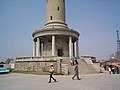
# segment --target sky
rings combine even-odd
[[[105,60],[109,59],[112,54],[116,52],[116,41],[117,39],[116,30],[120,30],[120,0],[66,0],[66,24],[67,22],[69,28],[72,28],[80,33],[79,41],[80,47],[79,45],[80,51],[80,56],[85,55],[97,56],[97,60]],[[41,29],[43,28],[46,21],[46,0],[0,0],[0,61],[3,61],[9,59],[7,58],[11,58],[15,59],[16,57],[25,56],[32,56],[32,50],[33,40],[32,33],[37,29]]]

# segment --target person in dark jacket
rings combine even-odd
[[[75,73],[73,77],[72,76],[73,81],[76,76],[78,81],[79,79],[80,81],[79,75],[79,71],[78,62],[79,61],[75,60],[75,70],[74,68]]]

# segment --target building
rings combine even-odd
[[[91,62],[91,64],[94,63],[98,62],[97,61],[95,56],[82,56],[80,57],[86,60],[86,62]]]
[[[73,74],[74,72],[74,67],[72,67],[70,63],[71,59],[73,60],[74,58],[78,60],[81,69],[80,71],[81,74],[85,74],[96,73],[95,69],[86,63],[84,60],[80,59],[79,54],[79,32],[73,29],[70,29],[67,25],[65,15],[65,0],[46,0],[46,8],[47,6],[46,15],[46,22],[43,28],[35,31],[32,33],[33,39],[33,56],[27,57],[17,57],[15,63],[15,70],[30,71],[34,71],[45,72],[49,70],[49,67],[52,62],[53,64],[57,73],[68,74]]]
[[[78,40],[79,36],[79,33],[76,31],[72,29],[70,29],[68,28],[66,23],[65,20],[66,20],[65,17],[65,0],[47,0],[46,4],[47,8],[46,22],[43,29],[37,30],[32,34],[33,38],[33,56],[51,56],[64,57],[68,57],[70,58],[75,57],[75,42],[76,44],[76,49],[77,47],[76,52],[76,57],[79,57],[79,43],[78,45],[79,38]]]
[[[46,8],[47,6],[46,15],[46,22],[43,28],[39,30],[37,30],[32,33],[33,39],[33,56],[27,57],[20,57],[16,58],[15,66],[15,70],[32,71],[46,71],[48,70],[48,66],[50,66],[50,63],[53,63],[56,68],[56,72],[60,73],[64,70],[61,70],[62,66],[67,66],[66,63],[69,63],[69,60],[75,57],[79,58],[79,33],[71,28],[70,30],[66,23],[65,12],[65,0],[46,0]],[[65,68],[68,69],[68,68],[69,67]]]

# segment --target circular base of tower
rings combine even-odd
[[[55,29],[59,28],[64,29],[68,29],[67,24],[65,22],[57,20],[53,20],[48,22],[44,25],[44,29],[57,28]]]
[[[75,43],[76,45],[77,53],[76,57],[79,57],[79,48],[78,50],[79,46],[78,43],[79,33],[76,31],[72,29],[68,29],[54,28],[48,28],[50,29],[35,30],[37,31],[33,32],[32,37],[33,35],[34,45],[34,52],[33,50],[34,55],[32,56],[52,56],[67,57],[71,57],[69,58],[75,57]]]

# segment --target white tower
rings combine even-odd
[[[46,3],[46,10],[47,8],[46,13],[46,23],[44,28],[54,28],[52,27],[57,28],[67,28],[67,24],[65,22],[65,0],[47,0]]]
[[[80,33],[75,30],[71,29],[68,28],[66,23],[65,20],[65,0],[46,0],[46,6],[47,10],[46,11],[46,22],[43,28],[38,30],[36,30],[32,33],[33,39],[33,56],[31,57],[20,57],[16,58],[15,65],[15,70],[26,71],[39,71],[44,72],[49,70],[49,67],[50,63],[53,63],[55,67],[56,72],[59,73],[63,73],[60,71],[66,71],[62,74],[68,74],[69,71],[72,75],[72,70],[69,61],[70,60],[75,57],[78,58],[79,58],[79,37]],[[63,69],[61,66],[62,64],[66,64],[66,68]],[[85,68],[88,66],[86,65],[81,65],[85,67],[82,68]],[[89,70],[85,71],[82,71],[86,73],[87,72],[89,73]],[[83,61],[79,60],[79,62],[83,63]],[[92,73],[93,71],[93,70],[91,71],[91,67],[90,70]],[[89,68],[90,66],[88,67]]]
[[[79,42],[78,44],[79,38],[79,33],[76,31],[72,29],[70,29],[68,28],[66,23],[65,20],[65,0],[46,0],[46,22],[43,28],[44,29],[38,30],[37,30],[32,34],[33,38],[33,56],[42,57],[42,56],[47,57],[47,56],[62,57],[68,57],[70,58],[75,57],[79,57]],[[75,46],[76,48],[76,54],[75,51]]]

